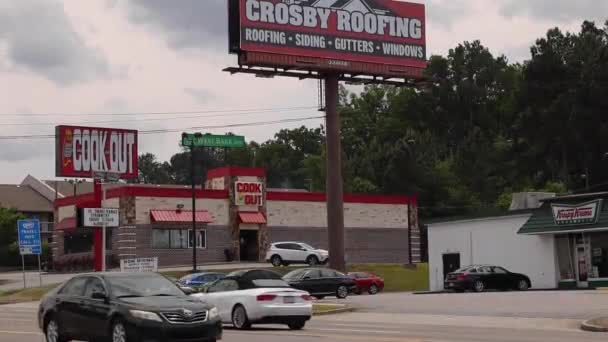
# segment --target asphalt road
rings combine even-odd
[[[587,319],[599,316],[608,316],[608,293],[601,291],[528,291],[522,292],[456,293],[415,295],[410,293],[389,293],[376,296],[351,296],[345,301],[359,307],[364,312],[380,312],[400,314],[421,314],[467,316],[516,317],[568,319]],[[329,299],[330,302],[344,303],[335,299]]]
[[[281,327],[256,327],[250,331],[237,331],[227,328],[223,341],[276,342],[301,342],[368,341],[391,342],[523,342],[568,342],[575,341],[598,342],[607,340],[608,334],[583,332],[578,330],[580,319],[532,318],[497,316],[491,310],[489,315],[472,315],[459,311],[457,315],[440,313],[393,312],[401,306],[394,302],[386,313],[380,312],[375,307],[363,308],[359,312],[327,316],[316,317],[301,331],[293,332]],[[36,325],[35,318],[36,303],[0,307],[0,342],[42,342],[43,338]],[[412,299],[409,294],[393,295],[389,294],[372,297],[367,296],[350,298],[351,302],[384,303],[399,300],[403,307],[412,301],[422,300],[432,302],[439,301],[462,300],[456,297],[446,299],[436,295],[423,296],[427,299]],[[473,311],[489,306],[505,294],[496,293],[469,298],[470,302],[479,304]],[[421,310],[414,305],[410,311]],[[400,311],[408,311],[401,307]],[[478,303],[488,302],[483,305]]]

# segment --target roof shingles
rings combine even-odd
[[[53,212],[53,203],[28,186],[16,185],[10,185],[6,184],[4,185],[0,185],[0,207],[14,209],[21,212]]]

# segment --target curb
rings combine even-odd
[[[345,307],[335,309],[321,312],[317,313],[313,313],[313,316],[321,316],[337,314],[351,312],[355,311],[356,309],[352,307],[345,306]]]
[[[601,325],[596,321],[603,320],[608,320],[608,319],[604,318],[597,318],[588,320],[582,322],[580,329],[585,331],[594,332],[608,332],[608,326],[606,325]]]

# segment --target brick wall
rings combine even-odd
[[[407,229],[408,223],[408,205],[380,204],[344,203],[344,217],[345,227],[354,228],[396,228]],[[327,219],[326,202],[282,201],[268,201],[267,208],[268,225],[273,227],[280,226],[300,227],[304,226],[311,227],[327,227]]]
[[[346,233],[345,242],[347,262],[356,263],[409,263],[408,258],[408,244],[407,229],[393,228],[347,228]],[[327,236],[327,229],[315,227],[269,227],[269,236],[271,242],[287,241],[296,241],[305,242],[317,248],[328,249]]]
[[[164,225],[138,225],[131,231],[136,234],[135,253],[138,257],[159,257],[159,266],[167,266],[192,265],[192,249],[152,249],[152,229],[156,228],[171,229],[190,229],[191,225],[186,224],[182,225],[178,225],[174,224],[170,225],[162,224]],[[224,249],[231,247],[230,238],[230,229],[226,226],[211,226],[199,225],[196,229],[205,229],[207,238],[207,248],[197,250],[197,263],[221,262],[225,261]]]

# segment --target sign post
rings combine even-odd
[[[138,132],[134,130],[95,127],[56,125],[56,177],[78,177],[94,179],[94,200],[90,205],[101,208],[103,199],[101,180],[118,179],[138,179]],[[100,224],[100,229],[94,231],[93,235],[94,249],[94,265],[95,271],[101,271],[103,267],[103,256],[105,252],[103,229]]]
[[[100,181],[101,191],[101,203],[100,208],[83,208],[83,226],[88,227],[101,227],[101,267],[100,271],[106,271],[106,233],[107,227],[119,227],[119,208],[105,208],[103,207],[106,197],[106,190],[102,181],[103,180],[111,180],[116,181],[119,176],[111,173],[96,173],[94,176],[95,179]]]
[[[192,134],[186,133],[182,133],[181,145],[185,147],[189,147],[191,154],[191,171],[192,193],[192,240],[193,266],[193,272],[197,272],[197,242],[196,213],[196,192],[195,169],[195,152],[197,147],[210,148],[238,148],[245,147],[246,144],[244,136],[231,135],[216,135],[196,133]]]
[[[22,264],[24,288],[26,288],[25,260],[24,255],[38,255],[38,264],[40,285],[42,285],[40,257],[42,250],[40,234],[40,221],[36,219],[32,219],[30,220],[18,220],[17,224],[19,248],[22,259]]]

